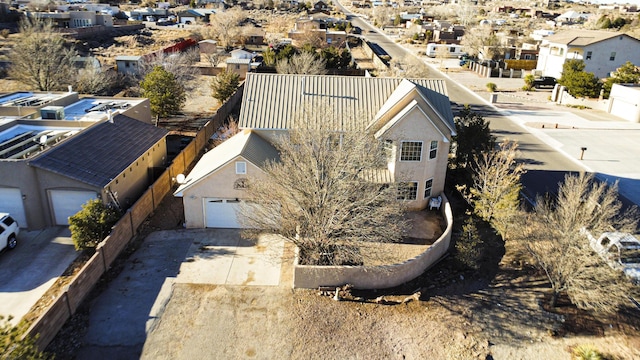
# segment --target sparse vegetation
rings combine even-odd
[[[120,211],[114,207],[105,205],[100,199],[93,199],[84,204],[79,212],[69,218],[69,228],[71,232],[71,236],[76,250],[83,250],[96,247],[111,231],[111,229],[120,218]]]
[[[52,359],[52,356],[39,350],[35,344],[35,339],[28,336],[23,338],[25,327],[20,325],[14,327],[10,322],[11,318],[7,319],[0,315],[0,322],[3,322],[0,326],[0,359],[31,360],[43,360]]]
[[[486,87],[489,92],[496,92],[498,88],[496,83],[490,82],[486,84]]]
[[[178,113],[184,104],[186,97],[184,89],[173,74],[167,71],[162,66],[156,66],[152,71],[148,73],[140,84],[142,91],[142,96],[149,98],[151,110],[156,116],[156,120],[161,117],[166,117]]]
[[[231,97],[237,90],[240,82],[239,75],[230,71],[223,71],[216,76],[212,79],[210,84],[212,92],[212,96],[221,103],[223,103]]]

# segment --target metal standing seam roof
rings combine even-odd
[[[402,78],[385,78],[309,75],[268,74],[248,73],[246,79],[239,121],[239,127],[244,128],[266,130],[285,130],[292,127],[296,116],[302,113],[305,108],[325,108],[327,111],[317,111],[313,114],[319,120],[327,120],[326,115],[330,113],[336,114],[333,127],[338,131],[364,130],[402,82]],[[440,79],[405,79],[414,85],[442,116],[448,127],[455,129],[452,112],[445,82]]]
[[[640,40],[625,34],[619,32],[588,30],[566,30],[544,38],[544,42],[576,46],[586,46],[620,36],[626,36],[640,42]]]
[[[185,181],[174,193],[175,196],[182,196],[183,192],[237,157],[241,156],[253,164],[259,167],[263,167],[268,161],[279,161],[280,157],[276,148],[257,134],[249,130],[244,130],[225,141],[203,155],[194,168],[185,179]]]
[[[27,164],[94,186],[102,188],[108,184],[154,145],[167,135],[168,131],[123,115],[118,115],[113,118],[113,122],[105,121],[96,124],[60,143],[33,159]]]

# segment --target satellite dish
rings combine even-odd
[[[176,182],[179,184],[183,184],[185,181],[185,175],[183,174],[178,174],[176,177]]]
[[[44,146],[45,145],[47,144],[47,135],[42,135],[39,139],[39,143]]]

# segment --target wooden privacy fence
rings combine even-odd
[[[116,224],[109,235],[97,246],[96,251],[58,296],[31,325],[25,334],[32,337],[39,336],[35,343],[40,349],[44,350],[67,320],[75,313],[82,302],[118,256],[132,240],[143,223],[154,211],[159,205],[162,199],[171,192],[176,176],[189,168],[206,145],[208,140],[222,124],[242,97],[244,85],[241,85],[234,95],[219,109],[210,121],[206,123],[193,140],[179,153],[166,170],[162,174],[123,216]]]

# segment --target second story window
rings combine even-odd
[[[422,145],[422,141],[403,141],[401,147],[401,156],[400,161],[421,161]]]
[[[616,56],[616,52],[611,52],[609,60],[612,61],[614,61]]]
[[[586,60],[591,60],[592,56],[592,51],[588,51],[586,54]]]
[[[236,174],[246,174],[246,162],[243,161],[239,161],[235,163],[236,167]]]
[[[438,141],[431,141],[430,146],[429,159],[433,159],[436,158],[437,155]]]

